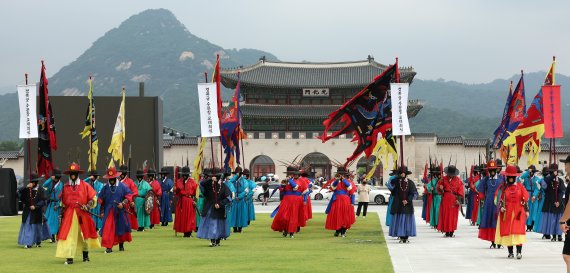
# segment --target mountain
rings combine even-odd
[[[87,76],[94,75],[94,96],[119,95],[122,86],[126,87],[128,96],[138,96],[138,82],[145,81],[145,96],[160,96],[164,103],[164,124],[193,135],[199,134],[199,119],[197,100],[196,83],[204,81],[204,71],[208,72],[210,78],[217,53],[221,56],[222,67],[247,66],[257,62],[262,55],[269,60],[278,60],[270,53],[254,49],[225,49],[193,34],[168,10],[159,9],[144,11],[129,18],[94,42],[92,46],[73,62],[64,67],[49,79],[50,95],[87,95]],[[412,132],[434,132],[441,136],[462,135],[473,137],[490,137],[497,126],[503,110],[510,80],[516,84],[519,76],[515,75],[510,79],[501,79],[482,84],[466,84],[452,81],[438,80],[421,80],[421,71],[418,71],[418,77],[411,86],[410,99],[421,99],[424,103],[424,107],[417,116],[410,121]],[[16,93],[9,93],[0,96],[0,140],[15,140],[18,136],[18,103]],[[525,73],[526,97],[529,105],[544,79],[545,72]],[[570,120],[570,97],[562,94],[564,121]],[[556,82],[564,86],[570,86],[570,78],[563,75],[557,75]],[[223,96],[227,98],[232,94],[229,90],[224,90]],[[568,131],[570,123],[566,122]],[[49,70],[49,59],[46,64]],[[10,92],[16,91],[9,87]]]

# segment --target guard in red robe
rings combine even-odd
[[[132,193],[128,187],[123,184],[117,182],[117,177],[119,177],[120,173],[119,174],[114,166],[108,169],[103,178],[108,179],[108,183],[103,187],[98,196],[98,201],[101,205],[101,215],[104,220],[100,233],[102,240],[101,245],[106,248],[105,253],[111,253],[114,245],[119,245],[119,251],[124,251],[124,242],[131,242],[132,240],[130,222],[126,209],[132,200],[130,200]]]
[[[459,171],[453,164],[444,169],[445,176],[438,182],[437,187],[438,192],[442,195],[442,199],[440,207],[440,212],[438,226],[438,230],[445,233],[445,237],[455,237],[454,233],[457,227],[459,211],[461,204],[459,200],[464,197],[464,187],[462,182],[458,176]]]
[[[290,238],[294,238],[294,233],[299,231],[302,224],[305,220],[302,192],[305,190],[303,181],[299,181],[300,172],[295,166],[288,166],[286,173],[287,174],[286,183],[281,185],[280,191],[283,192],[283,198],[280,204],[272,214],[274,218],[271,226],[272,230],[282,232],[285,238],[288,234]]]
[[[481,166],[475,166],[473,170],[473,176],[469,178],[469,186],[470,190],[473,194],[473,207],[471,213],[470,222],[473,226],[477,223],[478,213],[480,201],[479,194],[476,189],[475,183],[480,180],[480,174]]]
[[[155,195],[154,196],[154,204],[153,209],[150,216],[150,224],[151,222],[150,228],[153,229],[154,225],[157,224],[157,225],[161,223],[160,221],[161,217],[160,212],[160,201],[159,201],[162,196],[162,188],[159,182],[155,179],[156,175],[156,172],[152,169],[150,169],[147,173],[148,181]]]
[[[69,176],[69,182],[65,184],[60,197],[63,214],[61,225],[57,238],[58,240],[56,253],[56,257],[67,259],[65,264],[72,264],[74,256],[78,253],[82,252],[84,262],[89,262],[88,250],[94,248],[100,248],[100,244],[93,220],[88,210],[97,206],[97,196],[95,191],[90,185],[79,179],[78,175],[84,172],[77,163],[73,163],[65,173]]]
[[[304,216],[304,222],[301,226],[303,227],[306,226],[306,222],[310,219],[312,219],[312,207],[310,195],[310,188],[312,185],[311,181],[308,178],[308,173],[303,169],[304,170],[300,170],[300,174],[299,181],[303,181],[303,187],[307,189],[303,192]]]
[[[139,228],[136,210],[136,206],[134,201],[134,197],[138,196],[138,189],[133,180],[129,176],[130,172],[128,167],[126,165],[122,165],[119,167],[119,171],[121,174],[119,177],[121,183],[128,187],[132,193],[129,200],[133,200],[129,204],[127,208],[128,214],[129,216],[131,229],[137,230]]]
[[[352,195],[354,192],[354,184],[347,178],[349,174],[344,166],[339,166],[335,175],[335,180],[332,184],[331,187],[334,191],[328,206],[327,207],[325,212],[327,215],[325,226],[326,229],[335,231],[334,236],[337,237],[339,236],[346,237],[346,231],[355,223],[355,215],[354,208],[352,204]]]
[[[174,223],[174,231],[184,233],[184,237],[191,237],[193,231],[196,231],[196,199],[197,183],[190,177],[190,171],[189,167],[183,167],[179,173],[180,177],[175,183],[174,190],[175,195],[178,199],[175,210],[176,211]]]

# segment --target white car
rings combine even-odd
[[[384,188],[380,188],[379,186],[371,186],[372,189],[369,194],[369,202],[373,202],[379,205],[386,204],[387,204],[391,193],[388,189]]]
[[[312,200],[328,200],[330,199],[332,195],[332,191],[330,191],[330,188],[325,189],[321,189],[321,187],[316,185],[314,185],[310,196]]]
[[[267,201],[279,201],[280,193],[279,186],[281,185],[277,183],[270,183],[269,186],[269,191],[270,197]],[[263,183],[259,183],[253,191],[253,198],[261,202],[263,199],[263,189],[262,187]],[[275,192],[272,197],[271,194],[275,189]]]

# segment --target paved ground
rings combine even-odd
[[[369,205],[369,211],[378,212],[394,268],[396,273],[421,272],[451,272],[455,273],[466,272],[503,272],[507,273],[526,272],[536,273],[565,272],[565,265],[562,259],[561,254],[563,243],[546,240],[541,240],[541,235],[534,233],[527,233],[527,242],[523,247],[523,258],[519,260],[506,258],[508,253],[506,249],[488,249],[490,243],[477,239],[478,229],[474,226],[470,226],[467,220],[460,218],[458,230],[455,238],[443,238],[443,235],[430,228],[421,218],[421,206],[415,206],[418,237],[412,237],[409,244],[399,244],[397,239],[388,236],[388,227],[384,226],[387,206]],[[328,201],[313,201],[313,212],[324,212]],[[268,206],[260,206],[256,203],[256,212],[272,212],[278,203],[273,202]],[[362,221],[362,218],[357,218],[357,221]]]

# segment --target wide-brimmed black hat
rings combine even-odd
[[[550,172],[558,171],[558,175],[563,175],[563,171],[559,169],[559,165],[554,163],[552,164],[550,164],[548,168]]]
[[[528,171],[533,173],[538,172],[538,171],[534,165],[530,165],[527,169]]]
[[[287,166],[286,171],[285,173],[288,174],[300,174],[299,170],[296,167],[292,166]]]
[[[339,166],[338,168],[337,166],[336,174],[346,175],[349,174],[348,170],[343,166]]]
[[[435,166],[433,167],[431,167],[429,171],[432,174],[437,174],[441,173],[441,171],[439,167]]]
[[[137,178],[140,177],[144,177],[144,173],[143,170],[139,170],[141,169],[137,170],[135,175]]]
[[[164,167],[162,167],[160,171],[157,173],[162,174],[170,174],[170,171],[169,173],[168,168]]]
[[[98,172],[99,171],[94,170],[90,171],[89,170],[88,176],[94,176],[98,177],[102,175]]]
[[[232,174],[241,173],[242,173],[243,169],[239,166],[237,166],[233,172],[232,170]]]
[[[243,170],[243,175],[250,175],[250,170],[246,168],[246,169]]]
[[[570,163],[570,155],[568,155],[566,159],[561,159],[558,161],[565,163]]]
[[[37,173],[33,173],[31,174],[30,175],[28,181],[29,182],[37,182],[41,180],[41,176],[40,178]]]
[[[156,171],[153,169],[149,169],[146,174],[148,176],[153,175],[151,176],[156,176]]]
[[[444,168],[444,173],[450,176],[455,176],[459,175],[460,171],[457,169],[455,165],[449,165],[449,166]]]
[[[53,176],[59,179],[60,178],[62,177],[62,173],[61,170],[57,169],[53,169],[52,172],[52,176]]]
[[[184,168],[183,166],[179,172],[179,175],[189,175],[191,174],[190,169],[189,167],[185,166]]]
[[[393,173],[394,171],[396,175],[400,175],[402,173],[406,173],[404,174],[408,175],[412,174],[411,170],[410,172],[407,166],[402,166],[397,169],[398,170],[393,170]]]
[[[118,171],[121,172],[121,173],[126,175],[126,174],[130,173],[129,169],[127,165],[122,165],[120,166]]]

